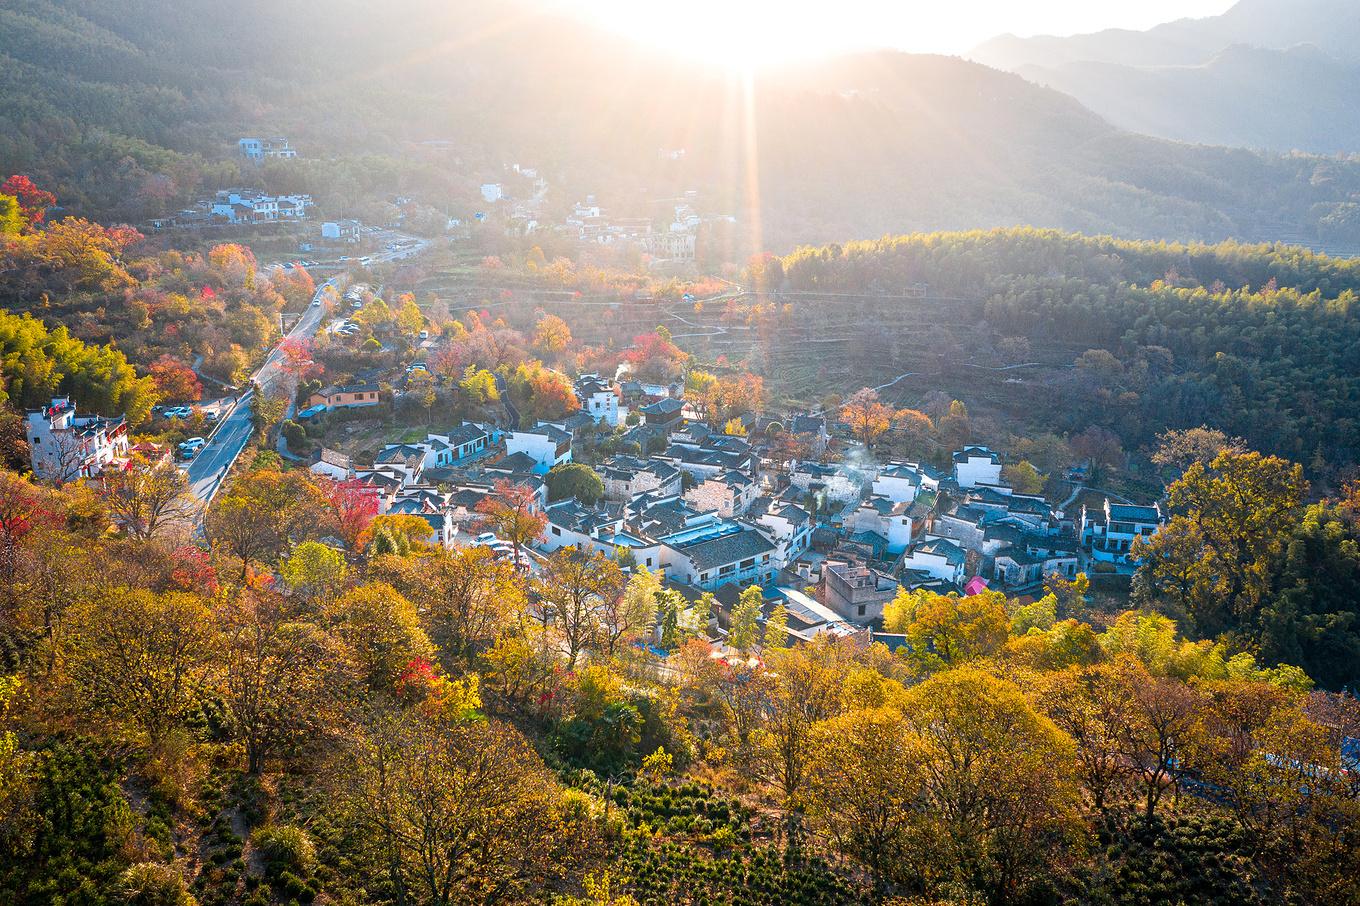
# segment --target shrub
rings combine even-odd
[[[182,876],[170,866],[151,862],[134,864],[119,876],[116,891],[118,901],[129,906],[197,906],[197,901],[191,894]]]
[[[314,844],[308,835],[300,829],[292,826],[282,825],[263,828],[256,831],[252,837],[252,841],[272,868],[275,864],[306,874],[312,871],[316,863],[316,856]]]

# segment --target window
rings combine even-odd
[[[708,573],[703,573],[700,577],[700,581],[705,583],[708,579]]]
[[[652,565],[652,557],[647,557],[645,563],[646,567],[651,567]]]
[[[751,558],[740,562],[740,568],[745,569],[754,567],[755,563],[755,558]]]
[[[553,526],[551,530],[553,535],[561,536],[561,531],[559,527]]]
[[[857,612],[858,616],[862,617],[866,615],[866,605],[859,605]]]

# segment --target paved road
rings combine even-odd
[[[195,498],[204,505],[210,502],[224,476],[249,441],[253,432],[250,401],[252,393],[247,391],[237,402],[229,414],[219,420],[218,426],[205,446],[187,466],[186,473]],[[325,312],[325,304],[308,307],[288,336],[292,338],[305,339],[314,334]],[[276,347],[261,368],[252,378],[258,386],[267,387],[282,376],[282,352]],[[319,287],[315,299],[319,301],[326,286],[332,285],[340,278],[336,277]]]
[[[210,503],[225,475],[251,438],[250,403],[251,392],[247,392],[236,403],[230,414],[222,418],[208,442],[188,465],[186,472],[195,499],[205,506]],[[289,338],[306,339],[314,335],[326,313],[326,305],[309,305],[289,334]],[[276,347],[261,368],[252,378],[257,386],[267,388],[286,376],[281,367],[283,353]],[[430,244],[426,241],[391,233],[393,238],[415,240],[415,245],[371,256],[374,263],[406,258],[424,251]],[[326,287],[335,285],[342,278],[343,272],[319,287],[312,301],[321,300]],[[288,393],[294,392],[290,383]]]

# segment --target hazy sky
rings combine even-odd
[[[598,22],[630,36],[672,50],[707,59],[729,59],[736,54],[754,57],[756,62],[810,56],[849,48],[892,47],[913,52],[961,54],[988,38],[1008,32],[1020,35],[1048,34],[1069,35],[1113,27],[1144,29],[1166,21],[1220,14],[1233,5],[1234,0],[831,0],[592,0],[558,0]]]

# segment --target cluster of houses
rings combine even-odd
[[[827,461],[828,425],[821,415],[794,414],[780,420],[754,419],[744,437],[714,432],[686,409],[682,387],[612,380],[585,373],[574,384],[582,409],[557,422],[505,431],[471,424],[412,443],[388,445],[369,468],[357,468],[324,452],[314,469],[359,480],[378,494],[381,512],[404,512],[428,518],[440,543],[455,544],[478,528],[478,505],[500,480],[531,488],[548,524],[536,547],[544,555],[565,547],[595,551],[659,574],[667,585],[694,600],[713,592],[712,630],[720,639],[742,588],[759,584],[770,603],[783,600],[795,635],[862,632],[881,620],[885,606],[903,588],[969,595],[991,587],[1014,597],[1039,596],[1051,577],[1073,578],[1093,560],[1131,571],[1127,556],[1133,539],[1152,535],[1163,522],[1161,510],[1106,501],[1103,510],[1055,511],[1043,498],[1016,492],[1003,481],[1000,457],[985,446],[968,446],[952,455],[951,469],[939,470],[921,462]],[[586,426],[614,429],[633,422],[617,436],[631,452],[606,458],[592,466],[603,487],[602,500],[548,500],[545,477],[552,468],[573,461],[573,450]],[[327,388],[312,398],[330,405],[375,405],[374,385]],[[774,453],[774,433],[794,433],[805,461],[779,462]]]
[[[822,416],[794,414],[778,422],[752,420],[747,436],[714,432],[688,412],[680,386],[609,380],[587,373],[575,381],[581,408],[563,420],[509,430],[469,423],[411,442],[387,444],[367,465],[331,450],[319,450],[309,467],[317,474],[357,483],[373,495],[379,512],[412,515],[429,521],[435,543],[450,546],[471,543],[482,526],[481,504],[505,484],[530,489],[531,506],[546,517],[546,528],[535,546],[544,555],[565,547],[592,550],[659,574],[667,586],[696,601],[711,592],[716,600],[709,628],[721,639],[742,588],[758,584],[769,603],[784,602],[794,636],[871,630],[901,588],[969,595],[991,588],[1013,597],[1040,596],[1051,577],[1072,578],[1093,563],[1129,573],[1132,542],[1151,537],[1165,521],[1159,506],[1136,506],[1111,500],[1070,513],[1052,508],[1042,497],[1019,493],[1004,483],[999,455],[980,445],[954,452],[948,471],[917,462],[825,461],[828,427]],[[35,471],[41,477],[92,477],[129,457],[126,422],[79,415],[64,397],[26,418]],[[569,462],[584,431],[630,424],[618,437],[628,451],[593,465],[603,490],[602,499],[549,501],[547,473]],[[378,384],[324,387],[309,400],[317,410],[377,406]],[[772,434],[794,432],[805,460],[780,462]]]

